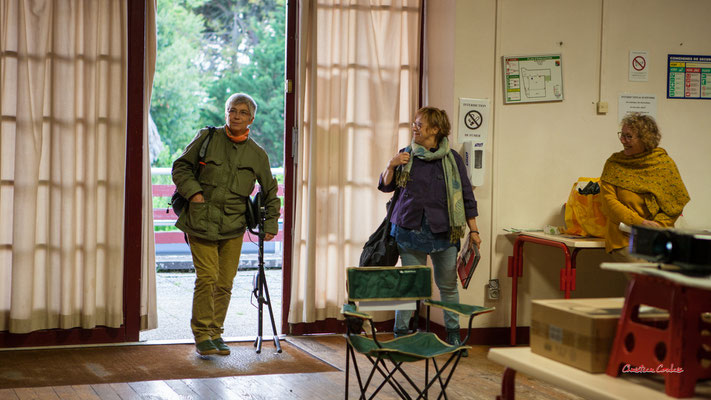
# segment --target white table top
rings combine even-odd
[[[602,269],[660,277],[687,287],[693,287],[707,290],[711,290],[711,275],[703,276],[690,276],[679,273],[679,268],[674,266],[663,265],[656,263],[602,263],[601,266]]]
[[[488,354],[488,359],[534,378],[548,382],[586,399],[624,400],[633,399],[668,399],[672,398],[665,394],[663,380],[659,379],[653,379],[647,374],[622,374],[618,379],[604,374],[592,374],[533,353],[531,352],[530,347],[511,347],[509,348],[491,348]],[[711,382],[696,384],[696,397],[690,399],[711,399]]]
[[[605,242],[603,238],[591,237],[586,237],[574,235],[567,235],[563,234],[559,235],[553,235],[540,232],[532,232],[522,231],[517,233],[517,235],[524,235],[544,239],[560,242],[571,248],[605,248]]]

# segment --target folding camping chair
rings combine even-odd
[[[416,399],[427,398],[428,390],[438,383],[440,390],[438,397],[446,397],[446,388],[450,381],[464,351],[472,347],[464,345],[470,336],[473,316],[493,311],[495,309],[461,304],[445,303],[431,300],[432,286],[432,277],[431,266],[408,266],[404,267],[355,267],[347,268],[347,281],[348,303],[343,306],[342,312],[345,316],[348,328],[346,354],[345,398],[348,399],[350,368],[352,362],[360,391],[360,399],[374,398],[386,384],[390,385],[401,399],[412,399],[411,393],[414,389]],[[376,310],[412,308],[411,304],[421,301],[427,308],[426,332],[420,331],[390,340],[378,340],[372,319],[364,310]],[[464,344],[457,346],[448,344],[429,331],[430,305],[469,316],[468,329]],[[401,364],[425,360],[425,381],[421,388],[404,370]],[[356,352],[365,355],[372,365],[370,372],[362,375],[357,363]],[[370,337],[361,333],[362,321],[370,321],[371,331]],[[440,366],[435,357],[447,356],[446,361]],[[378,374],[383,377],[382,382],[378,383],[373,379]],[[431,360],[434,375],[429,378]],[[374,388],[368,398],[368,389]],[[404,379],[407,383],[396,380]]]

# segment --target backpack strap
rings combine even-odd
[[[216,129],[214,126],[207,126],[209,132],[207,136],[201,144],[198,163],[194,171],[195,177],[197,179],[201,172],[202,166],[205,165],[204,161],[209,143],[213,136]],[[168,213],[172,207],[176,215],[181,215],[183,208],[188,207],[189,201],[180,195],[176,186],[176,188],[165,212]],[[184,234],[185,241],[189,244],[189,242],[186,234]]]
[[[217,129],[213,126],[207,126],[205,127],[209,129],[209,132],[206,138],[203,142],[199,151],[199,163],[202,163],[204,161],[208,146],[216,130]]]

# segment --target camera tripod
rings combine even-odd
[[[258,232],[248,229],[251,233],[257,235],[259,239],[258,242],[258,273],[255,275],[254,286],[252,294],[257,301],[258,315],[258,332],[254,344],[257,354],[261,353],[263,329],[263,307],[266,303],[268,309],[273,333],[273,340],[278,353],[282,352],[277,332],[268,289],[266,279],[264,265],[264,239],[266,235],[264,231],[264,227],[266,216],[266,210],[262,200],[262,193],[258,192],[254,199],[256,212]]]

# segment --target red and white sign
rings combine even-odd
[[[630,51],[629,60],[629,81],[645,82],[648,81],[648,51]]]
[[[637,71],[641,71],[645,69],[646,67],[646,59],[642,56],[636,56],[633,60],[632,64],[633,68]]]

